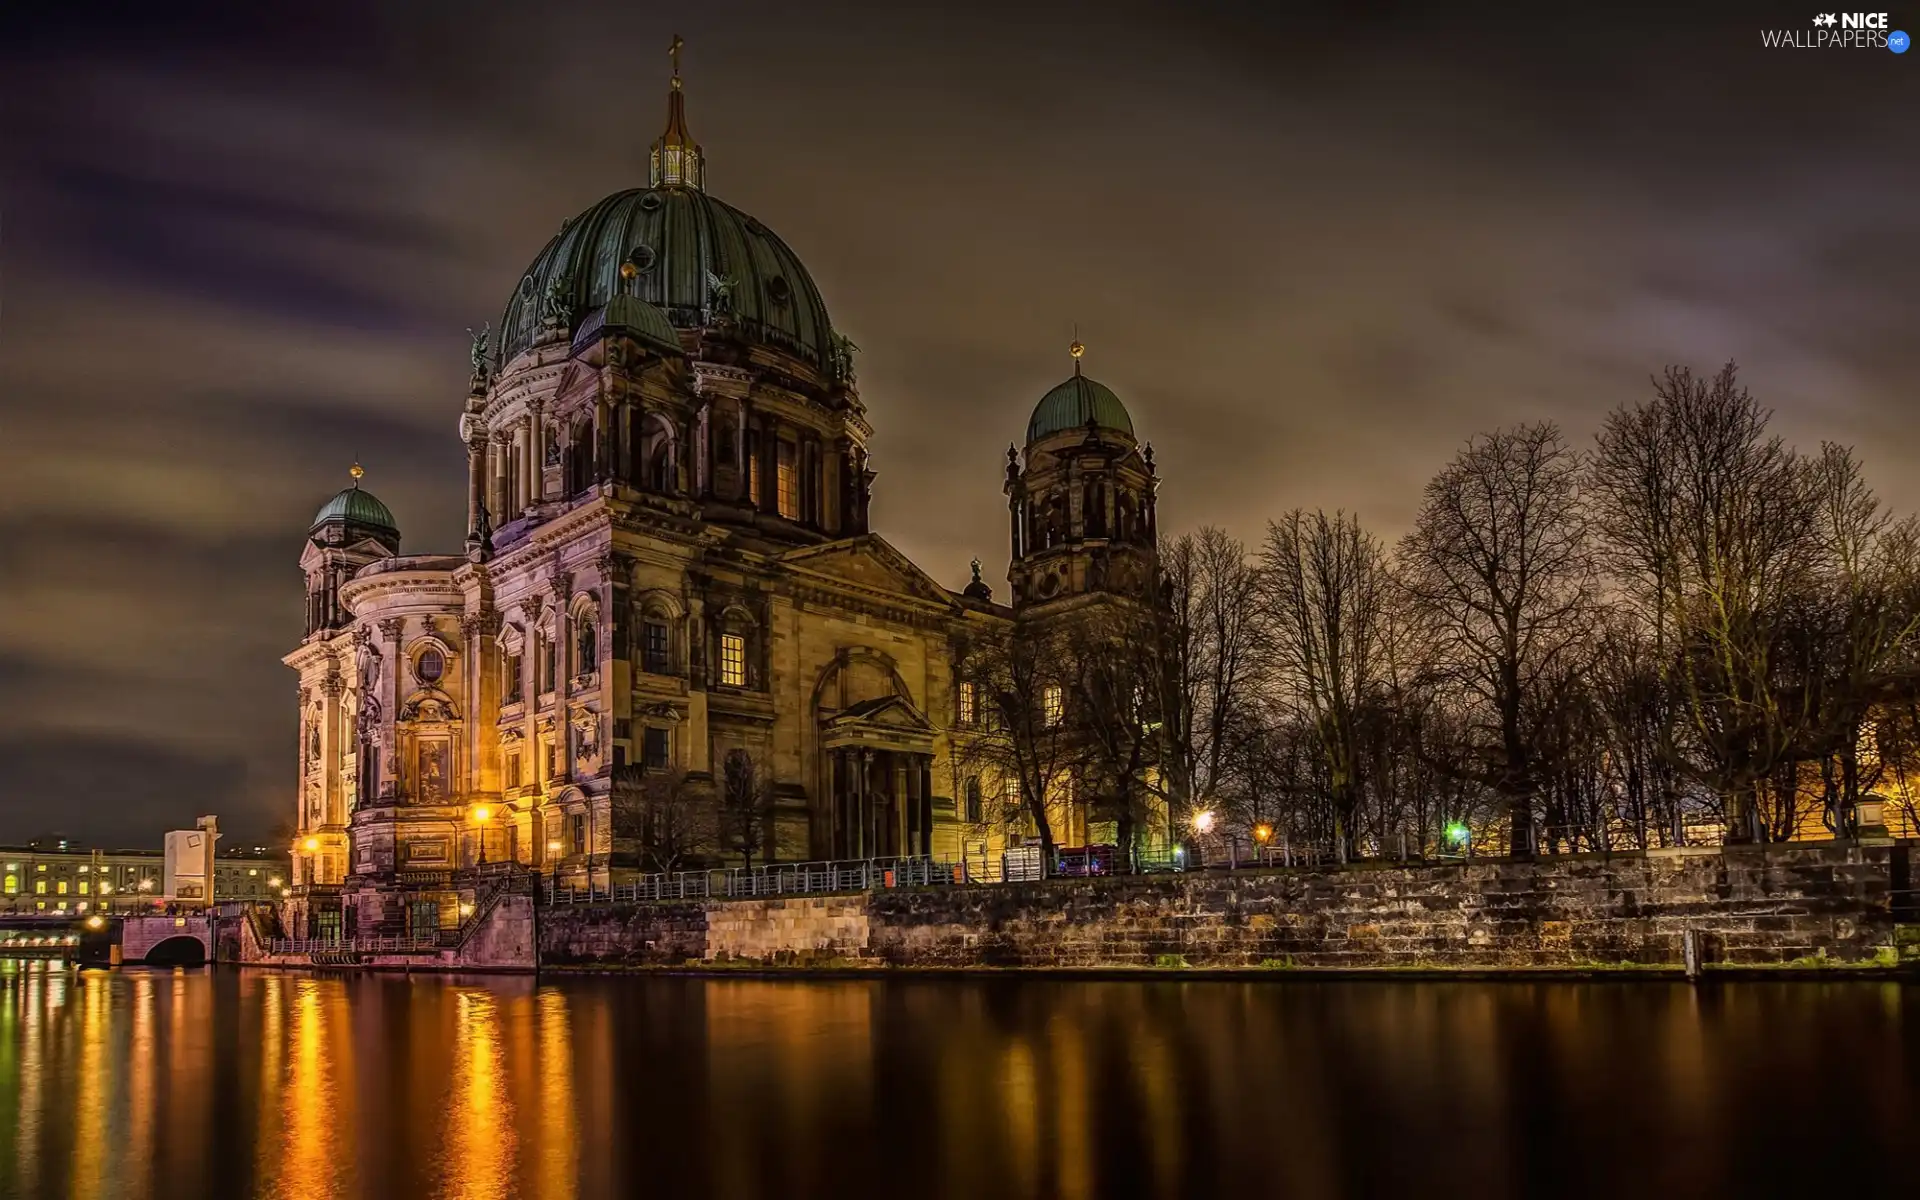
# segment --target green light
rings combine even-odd
[[[1447,839],[1456,844],[1465,844],[1471,835],[1468,828],[1464,823],[1456,822],[1449,825],[1446,830]]]

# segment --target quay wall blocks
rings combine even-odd
[[[1363,865],[1338,870],[1217,872],[693,903],[542,909],[538,944],[542,965],[1007,968],[1194,968],[1517,969],[1681,966],[1683,932],[1695,930],[1704,962],[1722,966],[1886,964],[1919,940],[1903,911],[1910,886],[1908,845],[1823,843],[1419,866]]]

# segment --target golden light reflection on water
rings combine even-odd
[[[499,1000],[481,988],[463,987],[456,994],[455,1052],[446,1120],[439,1137],[448,1151],[443,1158],[447,1171],[442,1194],[461,1200],[498,1200],[512,1194],[514,1164],[518,1151],[515,1109],[505,1083]]]
[[[1620,1194],[1639,1180],[1662,1193],[1708,1196],[1765,1190],[1769,1096],[1795,1096],[1801,1142],[1845,1141],[1855,1165],[1895,1164],[1916,1113],[1914,991],[1882,986],[1338,985],[583,980],[551,983],[186,972],[74,972],[58,964],[0,964],[0,1195],[127,1197],[222,1194],[380,1200],[563,1200],[621,1194],[816,1197],[910,1192],[936,1198],[1229,1194],[1330,1197],[1400,1192],[1494,1200],[1537,1193],[1566,1155],[1540,1147],[1540,1129],[1604,1129],[1633,1155],[1578,1161],[1588,1194]]]

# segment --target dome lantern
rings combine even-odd
[[[692,138],[686,127],[683,93],[678,61],[685,41],[677,34],[673,38],[669,51],[673,66],[670,84],[668,122],[663,134],[653,143],[650,153],[650,187],[686,187],[701,190],[704,184],[704,158],[701,148]]]

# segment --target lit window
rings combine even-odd
[[[799,519],[800,511],[795,447],[791,442],[781,441],[776,446],[776,471],[777,507],[780,516],[790,519]]]
[[[69,889],[69,885],[67,881],[62,880],[57,883],[56,889],[56,893],[63,895],[68,893]]]
[[[36,865],[36,870],[43,873],[46,872],[47,868],[46,864],[42,863]]]
[[[4,885],[4,890],[6,894],[17,894],[18,890],[18,875],[9,874],[5,876]]]
[[[973,726],[977,719],[977,695],[976,684],[971,681],[962,681],[959,687],[958,723],[963,726]]]
[[[77,890],[79,894],[84,895],[89,894],[90,889],[88,881],[81,881],[78,885]]]
[[[78,872],[82,874],[88,873],[90,869],[89,865],[83,865],[78,866]]]
[[[248,868],[248,876],[258,876],[258,870],[254,868]]]
[[[649,620],[643,624],[643,671],[654,674],[666,674],[670,671],[669,648],[669,630],[667,624],[661,621]]]
[[[1064,708],[1063,690],[1059,685],[1049,685],[1043,691],[1043,708],[1045,723],[1049,726],[1057,725],[1062,719]]]
[[[743,635],[728,633],[721,636],[720,680],[723,685],[737,687],[746,686],[746,640]]]
[[[47,890],[47,885],[45,880],[40,880],[35,882],[35,894],[40,895],[46,894]]]

